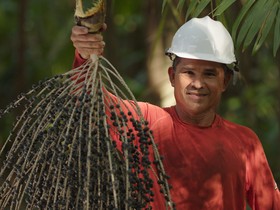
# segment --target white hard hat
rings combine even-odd
[[[229,64],[236,62],[236,59],[234,53],[234,47],[232,39],[229,33],[226,29],[221,22],[214,20],[207,16],[203,18],[194,18],[182,25],[175,34],[173,38],[171,47],[167,50],[167,54],[174,54],[179,57],[185,58],[196,59],[218,62],[218,63]]]

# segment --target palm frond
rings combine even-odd
[[[276,19],[274,34],[274,41],[273,50],[273,54],[275,57],[278,49],[279,49],[280,45],[280,14],[279,3],[278,5],[278,9]]]
[[[211,1],[212,0],[201,0],[200,2],[195,9],[192,16],[194,17],[198,17],[202,12],[209,4]]]
[[[255,0],[248,0],[242,8],[235,22],[234,23],[232,30],[232,37],[235,42],[236,42],[238,33],[238,28],[240,25],[243,19],[246,15],[252,6],[255,2]]]
[[[222,1],[214,10],[213,9],[214,13],[213,15],[215,16],[219,16],[223,13],[234,3],[235,3],[236,0],[226,0]]]
[[[270,10],[271,11],[268,11],[261,27],[259,30],[258,35],[255,42],[253,49],[253,53],[254,53],[259,50],[259,49],[262,45],[266,39],[276,19],[277,12],[278,8],[273,5],[272,6]]]
[[[249,0],[244,3],[233,25],[231,33],[234,41],[236,44],[236,48],[242,48],[243,51],[251,45],[254,47],[252,53],[257,52],[262,45],[266,42],[271,42],[268,38],[269,34],[274,30],[273,53],[275,57],[280,45],[279,36],[279,18],[280,4],[278,0]],[[234,4],[237,0],[225,0],[221,1],[203,0],[199,1],[191,0],[180,0],[177,4],[177,9],[180,14],[174,15],[175,19],[178,17],[185,16],[185,20],[186,20],[192,17],[198,17],[202,13],[207,10],[207,14],[212,14],[213,17],[217,17],[222,15],[229,10],[230,6]],[[167,2],[172,2],[168,0],[165,0],[165,7],[170,6],[175,7],[174,4],[176,3],[172,3],[167,4]],[[186,11],[182,10],[183,6],[187,7]],[[211,8],[208,7],[211,2]],[[225,19],[223,22],[227,22]]]

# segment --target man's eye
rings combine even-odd
[[[182,73],[192,75],[195,73],[193,71],[187,70]]]
[[[205,72],[205,75],[208,76],[215,76],[218,75],[214,72]]]

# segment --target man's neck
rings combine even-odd
[[[215,119],[216,113],[213,111],[209,111],[197,114],[191,114],[183,111],[178,108],[178,106],[176,106],[175,109],[180,120],[185,123],[194,125],[200,127],[208,127],[212,125]]]

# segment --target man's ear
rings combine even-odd
[[[175,72],[173,68],[174,67],[169,67],[168,72],[169,76],[169,80],[172,86],[173,88],[174,86],[174,84]]]
[[[225,72],[224,87],[224,92],[226,90],[230,82],[233,75],[233,73],[231,72]]]

